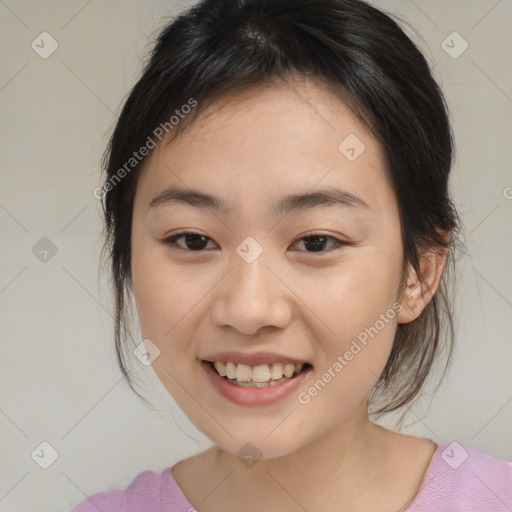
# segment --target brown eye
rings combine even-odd
[[[204,252],[207,248],[208,241],[212,240],[208,237],[201,234],[188,232],[184,232],[170,236],[162,241],[166,246],[170,246],[174,250],[186,252]],[[343,245],[348,245],[337,238],[323,234],[317,234],[313,233],[299,239],[297,243],[302,242],[308,253],[324,253]],[[177,242],[182,239],[181,243]]]
[[[324,250],[328,244],[329,241],[334,242],[334,247],[331,246],[331,248],[335,248],[341,245],[346,245],[341,241],[334,237],[328,235],[322,234],[310,234],[306,236],[301,238],[298,242],[303,242],[307,252],[329,252]]]
[[[205,250],[207,243],[210,238],[200,234],[194,233],[184,232],[186,233],[179,233],[167,238],[162,242],[166,245],[168,245],[177,250],[181,250],[191,252],[199,252]],[[183,239],[183,243],[184,245],[177,243],[178,239]]]

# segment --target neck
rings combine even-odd
[[[259,460],[253,467],[247,468],[234,456],[217,447],[216,467],[226,468],[219,473],[225,475],[230,474],[222,486],[227,495],[231,496],[231,504],[237,495],[243,498],[247,510],[247,498],[251,495],[255,501],[264,499],[270,510],[279,505],[294,500],[308,509],[320,510],[323,505],[327,511],[338,495],[344,504],[343,510],[357,510],[360,503],[360,496],[366,492],[382,488],[382,475],[386,473],[384,463],[389,453],[388,449],[389,431],[369,421],[366,407],[365,403],[359,413],[326,435],[287,455],[276,458]],[[241,502],[241,509],[245,508]]]

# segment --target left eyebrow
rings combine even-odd
[[[277,216],[297,210],[304,210],[319,207],[332,207],[357,210],[370,209],[369,205],[361,198],[343,189],[332,187],[328,187],[313,192],[293,194],[282,197],[273,208]],[[224,200],[220,198],[197,190],[189,189],[185,189],[173,186],[163,191],[151,200],[149,207],[150,209],[175,203],[181,203],[201,208],[209,208],[226,213],[230,211],[228,203]]]
[[[343,189],[332,187],[328,187],[313,192],[294,194],[282,197],[278,202],[274,209],[277,214],[286,214],[295,210],[304,210],[317,207],[331,207],[357,210],[370,209],[369,205],[361,198]]]

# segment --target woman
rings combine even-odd
[[[106,243],[116,292],[116,345],[122,370],[131,383],[126,361],[124,306],[133,293],[144,341],[138,350],[191,421],[214,442],[211,448],[158,473],[146,469],[127,488],[95,493],[72,511],[256,510],[393,511],[498,511],[512,508],[512,463],[454,442],[442,444],[382,428],[369,416],[399,410],[412,403],[445,346],[450,361],[453,338],[451,306],[445,285],[460,222],[448,191],[453,145],[445,100],[422,54],[391,18],[360,0],[203,0],[163,29],[143,74],[124,105],[105,158],[106,180],[101,192],[105,210]]]

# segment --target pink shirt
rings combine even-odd
[[[439,445],[425,474],[420,490],[406,512],[512,512],[512,462],[491,455],[487,453],[453,442]],[[126,488],[115,489],[96,493],[72,508],[69,512],[196,512],[171,476],[169,466],[161,472],[146,470],[138,474]]]

